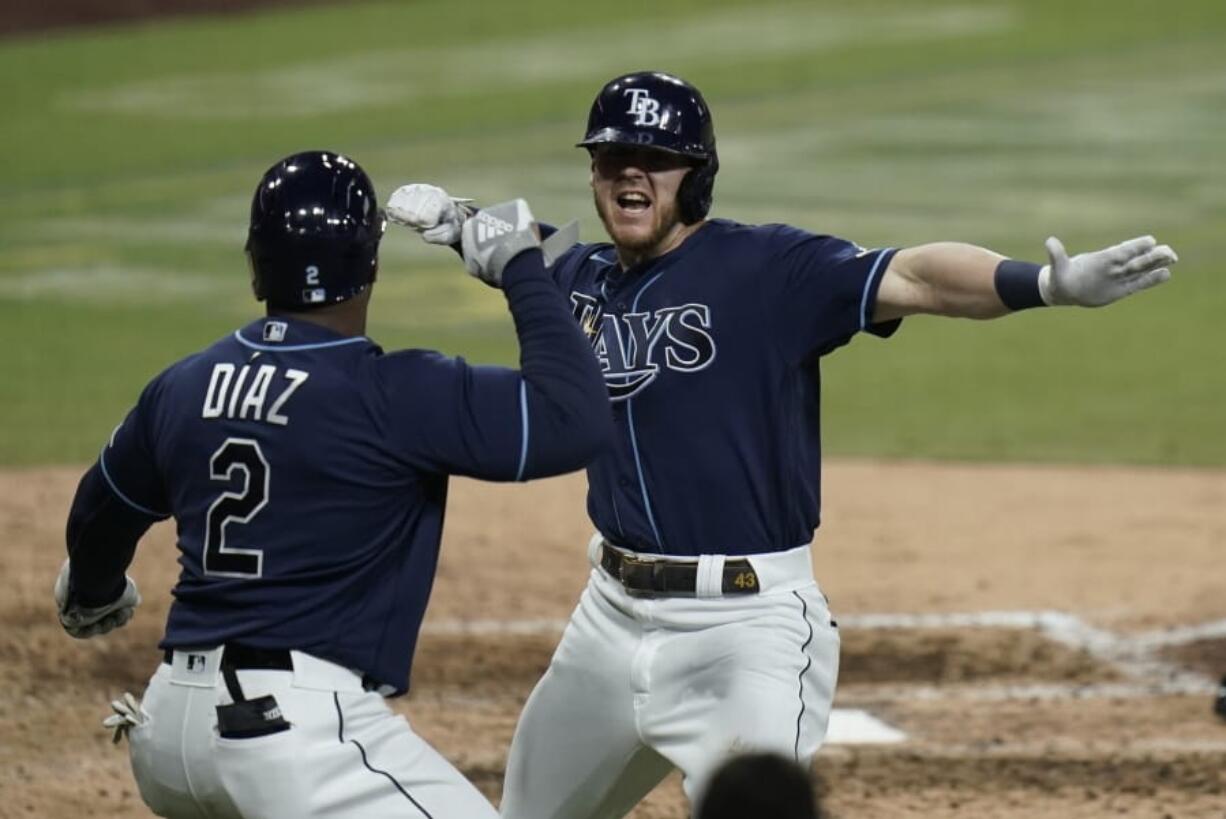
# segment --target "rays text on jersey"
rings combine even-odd
[[[605,377],[611,400],[623,400],[637,394],[656,378],[662,367],[679,372],[693,372],[707,368],[715,360],[716,344],[709,331],[711,327],[710,307],[696,303],[659,308],[651,312],[630,312],[619,315],[608,313],[596,298],[577,292],[571,292],[573,314],[589,338]]]

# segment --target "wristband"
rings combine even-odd
[[[1009,259],[1005,259],[1000,262],[996,268],[994,276],[995,289],[1002,302],[1011,310],[1016,311],[1036,307],[1046,306],[1039,287],[1039,277],[1041,266],[1037,264]]]

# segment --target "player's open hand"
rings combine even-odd
[[[1060,240],[1053,236],[1045,242],[1051,263],[1041,270],[1039,278],[1040,295],[1048,305],[1074,305],[1094,307],[1107,305],[1135,292],[1161,284],[1171,278],[1169,267],[1179,259],[1169,245],[1158,245],[1153,236],[1138,237],[1105,249],[1081,254],[1070,258]]]
[[[141,598],[135,583],[130,577],[125,577],[125,589],[115,601],[101,607],[84,607],[69,599],[69,581],[70,561],[65,561],[54,584],[53,595],[62,627],[72,637],[82,639],[101,635],[123,626],[131,619]]]
[[[414,183],[397,188],[389,198],[385,211],[390,221],[409,227],[418,232],[426,242],[434,244],[451,245],[459,241],[463,224],[472,215],[473,210],[469,205],[473,200],[452,197],[442,188],[430,184]]]

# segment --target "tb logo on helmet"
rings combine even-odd
[[[631,96],[630,108],[626,112],[636,116],[634,124],[638,126],[656,126],[660,125],[659,102],[651,97],[647,89],[639,88],[628,88],[623,92]]]

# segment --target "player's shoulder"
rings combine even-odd
[[[385,386],[405,387],[411,390],[420,390],[442,378],[447,378],[464,369],[468,365],[462,357],[452,356],[433,349],[421,348],[406,348],[385,353],[372,360],[374,371],[379,381]]]
[[[233,360],[241,354],[236,332],[229,332],[198,351],[185,356],[175,361],[162,370],[151,382],[151,386],[158,384],[165,386],[171,385],[180,380],[191,377],[202,368],[211,368],[213,362],[221,360]]]
[[[550,272],[556,282],[562,285],[571,282],[584,271],[597,270],[617,264],[616,251],[611,243],[602,242],[598,243],[583,243],[575,244],[561,254],[550,268]]]
[[[817,234],[791,225],[779,223],[752,224],[719,218],[708,220],[701,233],[705,243],[712,247],[723,249],[729,247],[749,247],[770,250],[821,237]]]
[[[173,390],[179,386],[195,390],[198,381],[209,378],[215,364],[219,362],[232,363],[264,352],[258,346],[244,341],[243,331],[247,331],[249,336],[259,338],[251,331],[267,320],[261,319],[217,338],[206,346],[173,362],[160,371],[146,386],[145,393],[153,396]]]
[[[178,382],[188,377],[197,369],[206,365],[214,357],[213,352],[219,345],[225,343],[226,339],[220,339],[205,348],[182,357],[166,366],[148,382],[146,390],[164,390],[171,387]]]
[[[728,236],[770,245],[785,245],[816,240],[820,241],[838,238],[836,237],[786,223],[745,224],[731,221],[725,229]]]
[[[837,263],[857,255],[869,252],[853,241],[832,234],[822,233],[783,223],[767,223],[759,225],[741,225],[742,230],[738,234],[746,237],[743,241],[755,243],[766,253],[772,256],[804,259],[809,263]]]

